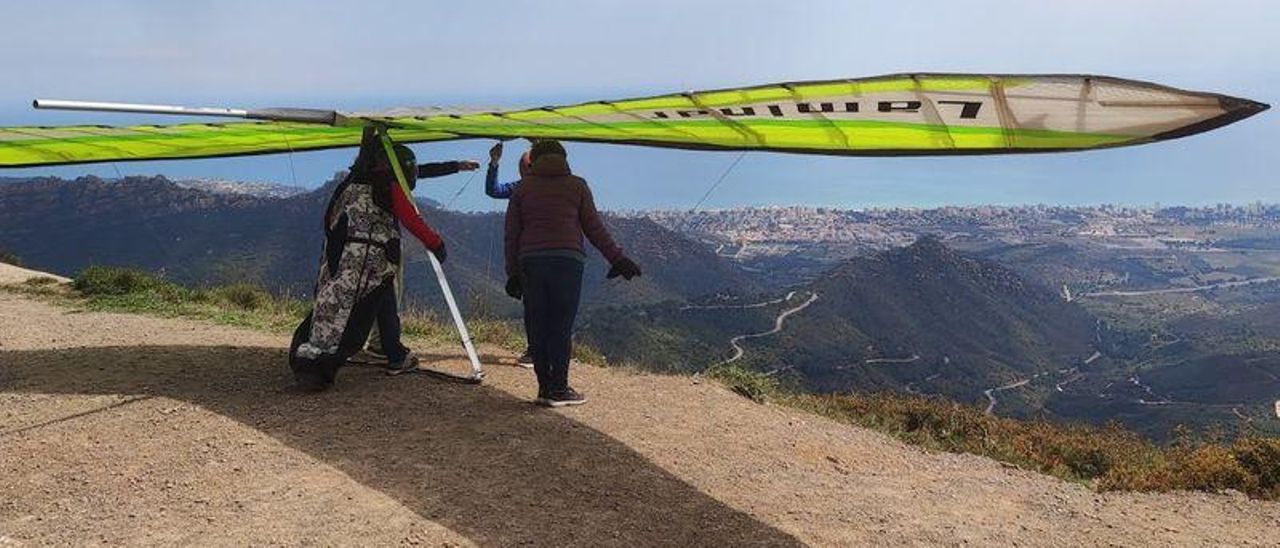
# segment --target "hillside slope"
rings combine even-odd
[[[911,245],[849,259],[806,286],[778,297],[696,307],[665,304],[650,306],[639,314],[624,310],[604,310],[589,315],[579,333],[613,360],[632,360],[657,369],[695,371],[731,357],[729,340],[744,334],[769,333],[743,340],[742,364],[760,371],[786,372],[812,391],[825,392],[892,390],[942,394],[964,402],[983,401],[983,390],[1041,373],[1079,366],[1094,353],[1099,322],[1077,304],[1064,302],[1051,290],[1028,281],[997,263],[961,255],[933,238],[924,237]],[[770,333],[779,315],[817,295],[816,301],[788,316],[785,328]],[[1023,405],[1015,409],[1022,412],[1038,409],[1039,405]],[[1104,358],[1089,365],[1096,369],[1108,363]]]
[[[494,363],[484,387],[445,384],[423,377],[389,378],[374,369],[345,369],[337,390],[314,397],[288,394],[282,337],[188,321],[67,310],[0,292],[0,441],[0,543],[331,544],[631,545],[644,544],[762,545],[955,544],[1266,544],[1280,525],[1280,504],[1251,501],[1241,496],[1190,494],[1104,494],[973,456],[925,453],[881,435],[784,408],[754,404],[715,384],[585,366],[576,369],[575,381],[593,400],[586,407],[551,412],[528,404],[534,386],[529,371]]]
[[[921,391],[942,394],[964,402],[980,399],[982,390],[1034,374],[1078,366],[1094,352],[1096,320],[1077,304],[1064,302],[1053,291],[1029,281],[997,263],[966,257],[927,236],[909,246],[853,259],[814,282],[808,289],[823,298],[804,314],[796,316],[790,332],[796,335],[780,340],[774,354],[802,371],[810,384],[819,390],[862,389],[894,389],[912,383]]]

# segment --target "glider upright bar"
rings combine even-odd
[[[474,382],[480,382],[484,377],[484,373],[470,334],[461,314],[440,262],[436,258],[433,253],[427,252],[428,258],[433,268],[455,325],[472,368],[472,374],[467,380]]]
[[[435,375],[473,383],[481,383],[484,377],[484,373],[468,329],[457,305],[453,293],[440,263],[432,252],[428,251],[427,255],[440,286],[456,328],[472,368],[471,376],[462,377],[443,371],[431,370],[425,371]],[[416,214],[417,208],[411,198],[412,194],[406,182],[406,178],[394,151],[393,144],[384,127],[376,126],[377,135],[382,145],[397,181],[404,191]]]

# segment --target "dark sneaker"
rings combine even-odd
[[[416,355],[409,351],[403,360],[396,362],[388,363],[387,368],[387,373],[392,376],[410,372],[418,371],[419,361]]]
[[[532,355],[527,349],[517,360],[517,365],[522,368],[531,369],[534,367],[534,361]]]
[[[347,360],[348,364],[362,365],[385,366],[387,363],[387,357],[382,354],[376,354],[367,350],[361,350]]]
[[[587,398],[570,387],[565,389],[551,392],[544,398],[540,399],[538,404],[553,408],[580,405],[587,403]]]

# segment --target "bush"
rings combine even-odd
[[[1175,482],[1171,487],[1216,492],[1232,489],[1244,492],[1254,492],[1252,475],[1239,463],[1229,448],[1216,445],[1203,445],[1180,457]]]
[[[764,403],[777,396],[781,389],[780,383],[774,378],[764,373],[747,369],[736,365],[724,364],[710,368],[705,372],[706,376],[717,380],[725,384],[735,392],[758,403]]]
[[[9,264],[15,266],[22,266],[22,262],[18,256],[10,252],[0,250],[0,263]]]
[[[109,295],[125,295],[146,292],[172,292],[179,287],[141,270],[130,268],[95,266],[90,266],[82,271],[73,281],[73,288],[86,296]]]
[[[273,301],[273,297],[260,287],[244,283],[237,283],[224,286],[220,286],[210,290],[210,294],[216,299],[243,310],[250,311],[262,310],[270,307]]]
[[[1238,463],[1255,478],[1254,488],[1258,496],[1274,499],[1280,498],[1280,439],[1268,438],[1248,437],[1237,440],[1232,447],[1232,451]]]

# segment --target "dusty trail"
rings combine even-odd
[[[486,348],[491,378],[481,387],[446,384],[423,377],[390,378],[371,368],[344,369],[337,390],[312,397],[288,393],[283,364],[285,338],[190,321],[70,311],[0,292],[0,544],[386,545],[812,545],[957,544],[994,545],[1260,545],[1274,543],[1280,524],[1280,505],[1231,496],[1202,494],[1104,494],[973,456],[927,453],[878,434],[783,408],[752,403],[713,383],[583,366],[575,370],[575,383],[592,397],[590,405],[550,412],[527,403],[534,391],[530,372],[492,362],[511,357]],[[449,357],[445,364],[465,369],[462,359]]]

